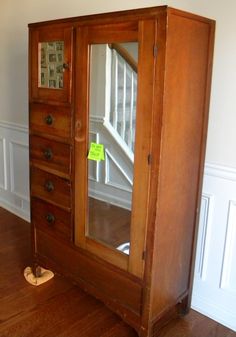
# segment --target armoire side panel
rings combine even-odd
[[[158,187],[156,222],[151,293],[152,320],[164,314],[169,308],[177,303],[180,298],[189,292],[193,241],[196,223],[199,192],[201,188],[202,166],[205,150],[205,137],[208,115],[208,104],[209,62],[211,62],[211,40],[214,29],[211,21],[201,19],[196,16],[186,15],[181,12],[170,10],[168,14],[168,24],[164,90],[163,120],[160,171]]]

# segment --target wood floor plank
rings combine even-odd
[[[131,328],[126,326],[126,324],[122,322],[120,322],[115,325],[108,331],[99,337],[133,337],[137,337],[137,335],[135,331]]]
[[[35,287],[29,284],[24,280],[22,274],[22,281],[24,284],[20,290],[15,291],[13,288],[12,291],[8,296],[3,296],[1,300],[0,313],[0,321],[3,322],[14,318],[18,315],[20,315],[26,311],[32,310],[42,303],[52,298],[68,291],[68,290],[74,286],[67,281],[60,277],[55,276],[55,280],[53,279],[49,282],[40,286],[41,287]]]
[[[57,327],[64,322],[68,325],[72,324],[75,319],[77,319],[78,313],[79,312],[74,309],[82,304],[80,312],[86,315],[91,309],[92,311],[96,301],[92,298],[83,302],[82,298],[86,296],[85,294],[74,287],[65,293],[59,295],[39,304],[34,309],[23,311],[20,321],[18,315],[16,322],[11,322],[11,325],[6,327],[6,324],[0,331],[1,337],[16,337],[20,336],[29,337],[57,336]],[[63,320],[66,316],[66,321]]]
[[[70,328],[66,330],[62,333],[57,336],[60,337],[66,337],[68,336],[73,337],[77,337],[79,331],[79,336],[82,337],[94,337],[95,330],[98,336],[103,336],[104,333],[112,328],[117,322],[117,316],[103,306],[96,310],[92,311],[86,316],[82,319],[81,320],[77,320]]]
[[[0,337],[137,337],[137,334],[99,301],[87,294],[64,278],[58,275],[48,282],[38,287],[34,287],[26,282],[23,276],[23,270],[31,262],[30,237],[30,226],[27,222],[0,208]],[[158,337],[236,337],[236,333],[214,321],[190,309],[189,315],[173,321],[163,328]]]

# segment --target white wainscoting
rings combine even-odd
[[[192,303],[192,308],[206,315],[236,331],[236,169],[215,165],[207,164],[205,170],[199,228],[193,292]]]
[[[30,220],[29,186],[29,156],[28,133],[28,128],[17,124],[0,121],[0,206],[21,217],[28,221]]]

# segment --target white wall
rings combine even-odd
[[[142,7],[154,6],[164,4],[189,11],[216,19],[217,23],[212,92],[207,152],[207,161],[229,166],[236,167],[236,155],[234,150],[236,143],[236,134],[235,130],[236,120],[236,115],[235,111],[236,103],[236,46],[235,39],[236,23],[235,16],[236,4],[235,0],[228,0],[227,4],[223,1],[207,0],[171,0],[167,1],[153,0],[122,0],[118,1],[96,0],[83,1],[79,0],[68,0],[64,2],[56,0],[23,0],[19,1],[7,0],[1,0],[0,23],[0,39],[1,43],[0,62],[0,120],[27,125],[28,120],[27,97],[27,23],[65,17]]]

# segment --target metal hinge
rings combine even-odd
[[[157,57],[158,51],[158,46],[156,45],[154,45],[153,49],[153,53],[154,57]]]
[[[145,260],[146,258],[146,251],[143,251],[142,256],[142,260]]]

